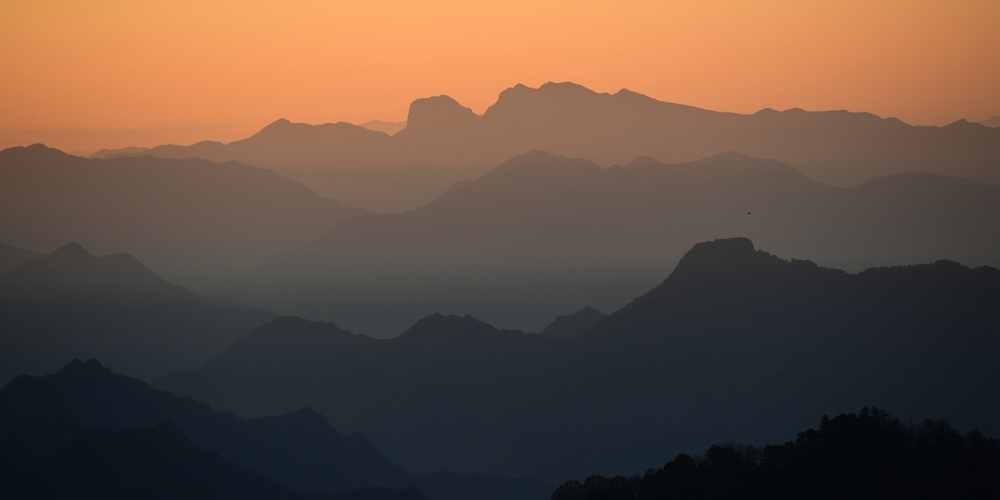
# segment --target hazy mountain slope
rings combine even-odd
[[[109,158],[149,155],[161,158],[203,158],[218,162],[234,161],[271,169],[291,179],[304,183],[315,192],[351,205],[375,211],[398,211],[418,206],[438,195],[459,180],[471,178],[481,170],[468,173],[454,165],[444,165],[439,162],[417,163],[395,159],[399,156],[392,138],[386,133],[343,122],[316,126],[279,119],[248,138],[227,144],[206,141],[189,146],[168,145],[126,150],[102,150],[92,157]]]
[[[604,166],[627,163],[637,156],[649,156],[668,163],[684,162],[728,151],[786,162],[815,180],[839,186],[852,186],[876,177],[914,171],[961,177],[985,183],[1000,183],[1000,130],[962,120],[944,127],[914,127],[895,119],[844,111],[763,110],[750,115],[716,112],[656,100],[624,89],[614,94],[597,93],[571,83],[548,83],[535,90],[520,84],[501,92],[496,103],[479,116],[445,95],[413,101],[404,130],[390,136],[344,123],[313,126],[279,120],[248,139],[227,144],[201,143],[186,147],[162,146],[146,150],[104,151],[101,156],[149,154],[164,157],[202,157],[218,161],[233,160],[280,170],[324,195],[378,212],[412,209],[432,200],[456,181],[474,178],[505,159],[537,148],[566,156],[587,158]]]
[[[255,327],[273,318],[273,314],[239,305],[227,300],[200,297],[181,287],[168,283],[127,253],[95,257],[76,243],[69,243],[42,259],[25,262],[0,276],[0,379],[6,381],[21,373],[39,374],[55,369],[74,357],[100,356],[116,369],[133,376],[149,379],[181,368],[198,366],[227,344],[245,335]]]
[[[786,164],[728,153],[689,163],[671,165],[640,157],[623,167],[605,169],[585,160],[560,157],[537,151],[511,159],[475,181],[460,183],[424,207],[400,214],[366,215],[346,220],[317,241],[264,266],[260,282],[234,283],[230,293],[248,303],[301,316],[329,319],[353,331],[389,337],[430,312],[470,314],[500,326],[539,332],[555,316],[572,312],[588,303],[601,310],[615,310],[653,285],[696,242],[743,234],[783,256],[813,259],[820,264],[856,271],[873,266],[921,263],[946,258],[968,265],[1000,265],[1000,188],[959,179],[912,173],[875,179],[854,188],[836,188],[811,180]],[[280,286],[281,294],[272,293],[270,282]]]
[[[76,157],[39,145],[0,151],[0,239],[11,245],[48,250],[69,241],[77,241],[99,253],[130,253],[171,279],[192,282],[304,244],[360,210],[317,196],[303,185],[263,169],[235,163],[218,164],[199,159],[171,160],[144,157],[103,160]]]
[[[1000,387],[1000,369],[994,361],[1000,349],[1000,272],[993,268],[970,269],[949,261],[915,266],[871,269],[855,275],[804,261],[785,261],[754,248],[748,239],[733,239],[695,245],[664,282],[571,341],[497,330],[470,318],[430,316],[397,338],[381,341],[355,340],[333,326],[288,319],[277,320],[231,346],[201,368],[157,382],[167,388],[248,415],[278,412],[304,405],[320,409],[340,428],[361,430],[388,455],[411,469],[539,473],[555,480],[595,473],[638,473],[650,463],[664,462],[676,453],[731,439],[758,442],[779,439],[811,421],[816,414],[878,403],[903,416],[941,415],[963,428],[977,427],[992,435],[1000,431],[1000,407],[992,396]]]
[[[1000,188],[957,179],[913,173],[879,178],[851,189],[835,188],[811,180],[786,164],[728,153],[689,163],[671,165],[640,157],[622,168],[603,169],[586,160],[565,158],[537,151],[510,159],[476,181],[461,183],[426,206],[401,214],[369,215],[344,221],[301,253],[322,263],[331,255],[362,256],[373,259],[436,260],[480,266],[486,258],[514,262],[551,261],[554,266],[580,261],[660,260],[665,249],[679,250],[716,235],[741,233],[762,239],[785,254],[810,255],[822,262],[857,268],[879,264],[921,262],[942,256],[974,264],[1000,264],[996,257],[1000,244]]]
[[[422,319],[397,338],[378,340],[344,331],[332,324],[287,317],[279,318],[258,328],[246,337],[232,344],[203,366],[191,372],[173,374],[157,380],[155,384],[168,390],[181,387],[183,394],[190,394],[191,383],[205,388],[197,396],[244,415],[278,414],[300,406],[300,402],[322,394],[328,407],[346,407],[359,400],[368,400],[364,416],[343,410],[329,416],[341,426],[357,428],[365,424],[360,420],[392,418],[400,406],[424,406],[429,403],[421,390],[432,386],[443,395],[463,392],[471,381],[482,378],[502,379],[533,364],[537,358],[556,351],[562,341],[526,335],[519,331],[499,330],[474,318],[434,314]],[[463,414],[443,415],[437,425],[445,429],[450,418],[461,419]],[[394,431],[406,435],[411,429],[409,423],[399,422],[400,428]],[[276,383],[274,378],[278,373],[283,380],[296,380],[295,384]],[[240,373],[241,383],[231,384],[234,373]]]
[[[561,338],[573,338],[582,334],[608,316],[590,306],[587,306],[576,312],[570,315],[562,315],[558,317],[538,334],[544,337]]]
[[[373,120],[359,125],[369,130],[386,133],[391,136],[406,127],[406,121],[398,122],[388,122],[380,120]]]
[[[81,430],[97,427],[119,430],[152,426],[151,422],[169,421],[195,445],[264,475],[282,485],[297,491],[330,492],[357,491],[344,493],[344,498],[372,499],[410,498],[400,492],[383,489],[388,486],[414,486],[423,491],[426,486],[431,500],[489,499],[504,500],[546,498],[552,486],[537,479],[493,476],[465,476],[449,473],[414,475],[407,473],[375,450],[365,437],[357,433],[344,435],[332,428],[326,418],[306,408],[283,415],[244,420],[229,413],[217,411],[202,403],[154,389],[139,381],[113,373],[94,360],[83,362],[76,360],[63,367],[55,376],[39,377],[20,376],[0,390],[0,456],[19,458],[50,450],[61,442],[57,437],[70,438]],[[23,432],[36,424],[42,414],[63,416],[48,424],[44,432]],[[76,422],[65,422],[65,416]]]
[[[2,274],[23,262],[31,260],[35,260],[43,258],[45,254],[28,250],[21,249],[0,243],[0,274]]]

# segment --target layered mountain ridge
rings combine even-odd
[[[232,284],[233,295],[245,302],[294,315],[329,320],[353,331],[379,337],[394,335],[430,312],[469,314],[504,328],[540,331],[553,317],[575,311],[588,303],[601,311],[615,310],[650,287],[695,243],[741,234],[780,255],[810,259],[825,266],[857,271],[871,267],[926,262],[946,258],[971,266],[1000,265],[1000,188],[951,177],[911,173],[878,178],[853,188],[837,188],[812,180],[787,164],[728,152],[689,163],[665,164],[644,156],[624,166],[604,169],[592,162],[535,151],[510,159],[477,180],[458,183],[431,203],[401,214],[368,214],[343,221],[315,241],[258,267],[260,282]],[[283,286],[280,297],[268,292],[270,282]]]
[[[994,435],[1000,427],[1000,410],[991,397],[1000,374],[993,359],[1000,350],[1000,271],[991,267],[969,268],[944,259],[931,264],[876,268],[853,274],[800,260],[784,260],[755,248],[750,240],[738,237],[693,245],[663,283],[571,338],[556,338],[498,329],[470,317],[430,315],[397,337],[381,341],[347,334],[332,324],[283,319],[264,326],[196,370],[164,378],[155,383],[179,394],[188,394],[243,415],[276,414],[301,405],[321,409],[339,428],[360,430],[391,458],[416,471],[448,468],[464,472],[541,473],[547,478],[582,477],[593,472],[632,474],[653,463],[665,462],[675,453],[733,439],[753,443],[773,441],[811,422],[817,413],[845,410],[877,402],[902,416],[941,415],[962,428],[977,428]]]
[[[409,474],[377,451],[362,434],[341,434],[321,415],[307,408],[277,416],[243,419],[188,398],[181,398],[110,371],[95,360],[73,360],[55,374],[43,377],[21,376],[0,389],[0,460],[51,456],[53,448],[57,457],[80,439],[100,438],[98,445],[109,440],[150,437],[167,447],[140,447],[133,458],[143,465],[135,474],[151,474],[150,481],[167,471],[180,476],[159,478],[173,485],[184,484],[198,492],[205,481],[217,481],[215,496],[249,488],[262,498],[317,498],[340,492],[344,499],[372,500],[409,499],[418,500],[423,497],[411,489],[416,485],[431,500],[544,498],[552,488],[535,478],[516,479],[493,475],[467,476],[441,473],[424,476]],[[116,450],[90,452],[99,475],[115,471],[100,468],[100,463],[122,459]],[[59,471],[58,464],[39,464],[38,472],[51,475]],[[0,474],[0,481],[18,484],[27,482],[30,490],[41,486]],[[142,490],[143,486],[118,477],[113,484]],[[132,467],[125,459],[116,467],[120,471]],[[86,478],[71,477],[66,481],[87,484]],[[23,469],[32,470],[32,464],[14,463]],[[241,477],[245,485],[226,481]],[[386,489],[407,486],[403,491]]]
[[[327,196],[378,212],[400,212],[430,201],[457,181],[475,178],[506,159],[538,148],[564,156],[587,158],[603,166],[623,164],[638,156],[649,156],[666,163],[686,162],[730,150],[757,157],[772,158],[789,164],[818,181],[843,187],[856,185],[875,177],[912,171],[955,176],[986,183],[1000,184],[1000,130],[962,120],[943,127],[910,126],[896,119],[845,111],[764,110],[748,115],[712,111],[657,100],[625,89],[613,94],[598,93],[569,82],[545,84],[536,89],[518,85],[501,92],[496,103],[479,116],[447,96],[419,99],[411,105],[406,127],[392,136],[344,123],[313,126],[278,120],[253,137],[225,145],[216,143],[101,152],[102,157],[143,154],[179,158],[195,156],[219,161],[234,160],[276,169]],[[398,182],[408,182],[410,191],[400,191]]]
[[[276,316],[272,313],[243,306],[223,297],[202,297],[165,280],[127,253],[94,257],[78,243],[72,242],[39,259],[23,262],[0,276],[0,380],[6,381],[21,373],[41,374],[59,367],[69,358],[99,356],[116,369],[134,376],[150,379],[181,368],[198,366],[228,344]]]
[[[107,159],[84,159],[39,145],[0,151],[0,241],[19,247],[46,251],[73,240],[99,253],[130,253],[170,279],[204,285],[217,275],[309,242],[341,221],[364,211],[315,195],[307,187],[268,170],[234,162],[220,164],[196,158],[179,160],[144,157]]]

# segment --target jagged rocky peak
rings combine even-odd
[[[75,241],[67,244],[55,250],[48,258],[56,261],[73,260],[88,259],[94,257],[81,245]]]
[[[457,129],[475,124],[479,118],[471,109],[463,106],[447,95],[416,99],[411,103],[405,129],[411,131],[433,131]]]

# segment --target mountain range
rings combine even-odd
[[[344,435],[335,430],[323,416],[305,408],[288,414],[247,420],[215,410],[202,403],[151,388],[146,383],[111,372],[95,360],[83,362],[74,359],[55,374],[43,377],[19,376],[0,390],[0,459],[42,455],[44,460],[80,460],[85,451],[97,462],[120,460],[116,474],[123,475],[137,465],[119,457],[123,446],[140,448],[125,452],[144,465],[136,471],[146,475],[163,465],[149,462],[166,462],[168,469],[181,468],[182,475],[164,486],[177,489],[182,481],[230,482],[226,487],[240,491],[240,482],[264,498],[278,498],[277,493],[303,492],[316,493],[347,493],[345,498],[371,499],[422,498],[419,494],[383,495],[362,488],[415,486],[426,491],[430,500],[544,498],[552,489],[538,479],[513,479],[496,476],[465,476],[443,473],[422,476],[409,474],[376,451],[364,436],[356,433]],[[136,441],[152,441],[153,448],[137,446]],[[80,450],[81,445],[105,448],[92,451]],[[40,470],[51,475],[54,463]],[[117,477],[123,488],[132,484]],[[45,454],[56,448],[55,458]]]
[[[538,473],[553,482],[594,473],[633,474],[682,452],[730,440],[759,443],[776,441],[811,423],[816,415],[879,403],[904,418],[932,415],[948,418],[961,429],[977,428],[992,436],[1000,432],[1000,405],[993,396],[1000,388],[1000,334],[1000,271],[991,267],[969,268],[945,259],[929,264],[873,268],[854,274],[801,260],[784,260],[755,248],[749,239],[737,238],[694,244],[663,282],[581,333],[547,336],[497,329],[472,317],[430,315],[393,339],[377,340],[345,331],[332,324],[280,317],[232,344],[200,368],[163,377],[153,385],[247,416],[278,414],[308,405],[325,414],[336,427],[364,432],[381,451],[411,471],[431,471],[444,468],[461,472]]]
[[[22,263],[31,260],[37,260],[42,258],[46,255],[41,253],[14,247],[0,243],[0,275]]]
[[[171,280],[204,285],[220,271],[235,269],[274,254],[296,248],[326,232],[340,220],[364,212],[318,196],[303,185],[267,170],[233,162],[220,164],[198,159],[172,160],[145,157],[102,160],[81,158],[39,145],[0,150],[0,241],[17,247],[46,252],[73,240],[99,253],[130,253]]]
[[[655,284],[687,250],[697,242],[743,234],[781,256],[810,259],[822,265],[857,271],[876,266],[913,264],[947,258],[971,266],[1000,265],[1000,187],[929,174],[909,173],[877,178],[852,188],[832,187],[809,178],[787,164],[728,152],[689,163],[665,164],[649,158],[637,158],[625,166],[605,169],[593,162],[536,151],[510,159],[476,180],[459,183],[430,203],[402,214],[368,214],[344,220],[318,239],[242,274],[220,289],[243,302],[283,313],[333,321],[346,329],[372,336],[391,337],[430,312],[469,314],[501,327],[538,331],[556,316],[574,311],[588,304],[605,311],[615,310]]]
[[[203,297],[166,281],[127,253],[95,257],[77,243],[70,243],[39,259],[28,260],[0,275],[0,381],[6,381],[22,373],[42,374],[55,369],[74,357],[99,356],[116,369],[133,376],[149,379],[186,367],[193,368],[207,360],[227,344],[245,335],[254,328],[274,318],[274,314],[240,305],[224,297]]]
[[[405,128],[392,135],[345,123],[310,125],[278,120],[251,137],[227,144],[207,141],[188,146],[166,146],[99,151],[97,157],[150,155],[167,158],[203,158],[221,162],[232,160],[273,169],[302,182],[320,194],[376,212],[399,212],[429,203],[457,181],[473,179],[508,158],[537,149],[564,156],[587,158],[603,166],[626,163],[641,155],[669,163],[685,162],[729,151],[785,162],[816,181],[842,187],[854,186],[877,177],[914,171],[960,177],[984,183],[1000,184],[1000,130],[962,120],[943,127],[912,126],[896,119],[845,111],[763,110],[750,115],[712,111],[661,101],[624,89],[612,94],[598,93],[569,82],[545,84],[536,89],[519,84],[502,92],[495,103],[480,116],[446,95],[417,100],[411,104]]]

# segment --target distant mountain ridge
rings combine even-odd
[[[558,317],[538,334],[544,337],[563,338],[574,338],[580,336],[602,320],[608,316],[590,306],[585,306],[584,308],[570,315],[562,315]]]
[[[386,134],[391,136],[406,127],[406,121],[398,122],[388,122],[380,120],[372,120],[362,124],[360,126],[370,130],[386,133]]]
[[[0,240],[11,245],[48,251],[68,241],[76,241],[100,253],[130,253],[171,279],[183,278],[185,282],[205,281],[223,271],[243,266],[282,251],[291,250],[323,233],[339,221],[364,212],[316,195],[303,185],[267,170],[233,162],[220,164],[198,159],[175,160],[144,157],[101,160],[76,157],[39,145],[0,151]]]
[[[127,253],[95,257],[74,241],[39,260],[29,260],[0,275],[0,379],[5,381],[21,373],[43,373],[75,357],[100,356],[117,369],[132,375],[149,379],[188,366],[193,367],[206,360],[227,344],[244,335],[255,327],[274,318],[274,314],[246,307],[229,300],[201,297],[162,278]]]
[[[304,405],[319,409],[341,428],[359,430],[395,460],[411,468],[448,468],[465,472],[538,473],[551,480],[595,473],[631,474],[683,451],[726,441],[767,442],[800,428],[818,413],[878,401],[901,415],[941,415],[963,429],[976,427],[991,435],[1000,431],[1000,406],[991,395],[1000,389],[1000,368],[993,360],[1000,350],[1000,271],[990,267],[971,269],[953,262],[870,269],[854,274],[799,260],[784,260],[757,249],[749,239],[733,238],[693,245],[665,281],[568,341],[495,328],[471,317],[430,315],[396,338],[380,341],[349,335],[333,325],[285,318],[263,326],[198,369],[159,380],[157,385],[245,415],[276,413]]]
[[[853,188],[835,188],[810,179],[789,165],[729,152],[688,163],[664,164],[650,158],[638,158],[624,166],[605,169],[592,162],[535,151],[508,160],[476,180],[459,183],[430,203],[402,214],[369,214],[345,220],[315,241],[259,266],[260,279],[244,287],[234,283],[231,294],[245,302],[295,315],[331,320],[352,331],[382,337],[394,335],[431,311],[469,314],[502,327],[539,331],[555,317],[589,304],[600,310],[615,310],[650,287],[695,243],[741,234],[783,256],[811,259],[823,265],[855,271],[877,266],[911,264],[946,258],[971,266],[1000,266],[1000,187],[960,179],[915,173],[878,178]],[[281,283],[281,296],[269,293],[266,283]]]
[[[500,93],[496,103],[479,116],[446,95],[416,100],[411,104],[405,128],[390,136],[345,123],[311,126],[278,120],[252,137],[225,145],[214,143],[100,152],[101,157],[144,154],[173,158],[200,157],[219,161],[234,160],[274,169],[303,182],[321,194],[378,212],[400,212],[430,201],[457,181],[472,179],[510,157],[539,149],[566,156],[587,158],[603,166],[626,163],[638,156],[648,156],[667,163],[685,162],[728,151],[786,162],[816,180],[841,187],[853,186],[877,177],[912,171],[954,176],[991,184],[1000,183],[1000,130],[961,120],[943,127],[910,126],[896,119],[845,111],[764,110],[748,115],[711,111],[657,100],[625,89],[613,94],[597,93],[573,83],[549,83],[534,89],[519,84]],[[411,189],[398,189],[405,181]]]
[[[35,260],[45,257],[43,253],[22,249],[0,243],[0,275],[21,263],[31,260]]]

